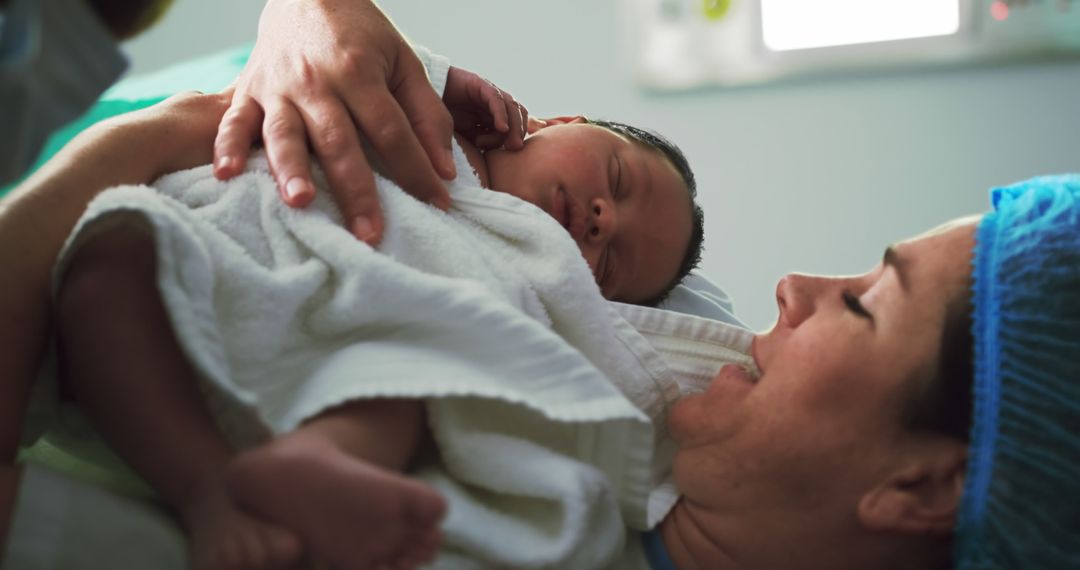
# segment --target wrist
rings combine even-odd
[[[80,153],[75,160],[83,164],[96,164],[105,167],[97,169],[101,178],[100,182],[107,186],[148,183],[162,174],[169,156],[175,152],[174,141],[170,140],[161,120],[134,113],[94,125],[80,135],[86,141],[83,147],[85,154]],[[131,160],[132,153],[138,151],[140,160]]]
[[[214,142],[221,119],[231,100],[227,94],[196,95],[184,94],[133,114],[111,126],[114,132],[109,134],[108,149],[121,156],[128,155],[136,148],[139,153],[141,166],[126,173],[130,183],[147,183],[169,173],[211,163],[213,159]]]

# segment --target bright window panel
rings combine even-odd
[[[764,44],[771,50],[783,51],[948,35],[954,34],[959,30],[960,0],[761,0]]]

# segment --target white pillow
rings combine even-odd
[[[671,293],[667,300],[660,304],[658,308],[689,314],[720,321],[744,328],[748,328],[742,321],[735,316],[732,300],[721,288],[707,278],[692,271]]]
[[[721,321],[737,326],[748,328],[735,314],[731,298],[718,286],[703,275],[692,271],[682,283],[672,289],[672,293],[664,302],[660,303],[660,309],[701,316],[717,321]]]

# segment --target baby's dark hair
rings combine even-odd
[[[603,120],[588,120],[589,124],[601,127],[662,153],[675,168],[686,185],[688,196],[688,204],[691,214],[691,232],[690,241],[681,261],[675,278],[665,286],[659,294],[641,304],[649,306],[656,306],[666,299],[671,292],[700,262],[703,250],[704,230],[704,213],[696,201],[696,184],[694,175],[683,152],[672,142],[658,133],[622,123]]]

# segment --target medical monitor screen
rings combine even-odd
[[[881,42],[956,34],[960,24],[960,0],[761,0],[763,41],[766,47],[774,51],[786,51]]]

